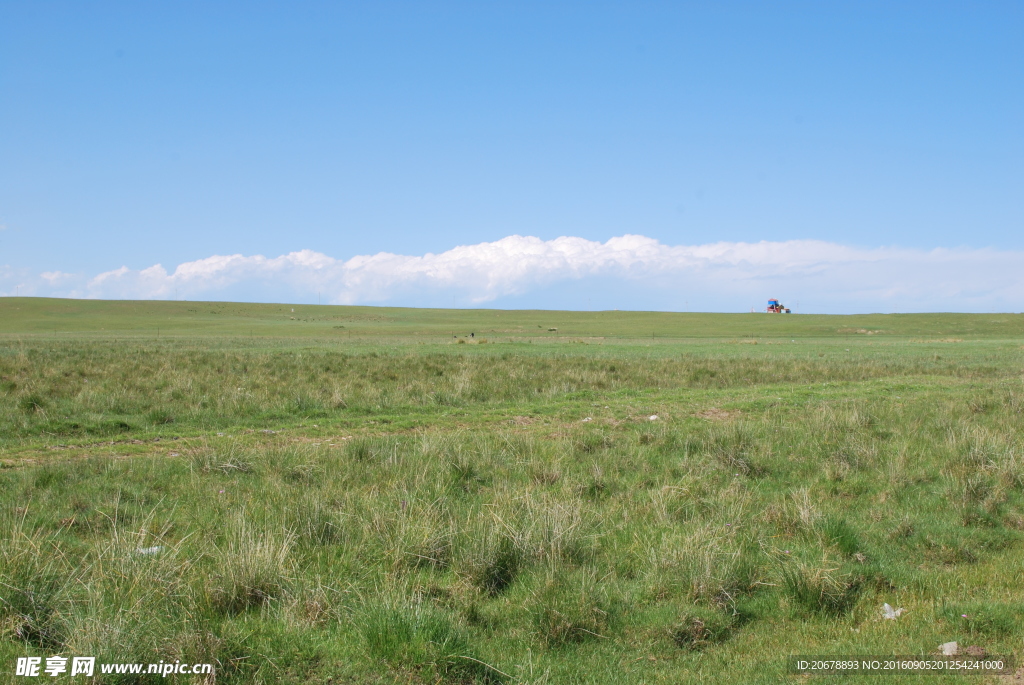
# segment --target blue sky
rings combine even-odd
[[[1024,260],[1024,3],[640,3],[266,3],[0,2],[0,292],[68,296],[233,298],[309,301],[318,289],[324,301],[471,306],[545,306],[745,310],[771,295],[803,300],[815,311],[1024,310]],[[461,253],[457,278],[448,260],[382,265],[373,289],[354,287],[352,258],[387,253],[419,258],[475,245],[478,252]],[[288,273],[256,263],[208,273],[215,255],[277,258],[307,249],[333,262],[291,261]],[[494,277],[494,265],[522,259],[520,245],[499,242],[511,236],[537,237],[556,261]],[[641,235],[663,246],[659,256],[599,256],[610,238]],[[759,246],[726,263],[669,252],[714,244]],[[869,282],[828,276],[857,261],[888,266],[871,271]],[[953,249],[960,258],[941,279],[936,274],[934,249]],[[552,242],[561,236],[582,239],[582,267]],[[137,275],[158,263],[168,276],[159,282]],[[192,262],[207,270],[200,279],[175,270]],[[794,260],[764,257],[784,243]]]

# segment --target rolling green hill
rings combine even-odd
[[[330,337],[373,336],[443,340],[471,333],[496,340],[569,337],[644,338],[695,338],[784,337],[847,338],[870,335],[987,338],[1024,338],[1024,314],[929,314],[795,315],[680,313],[617,311],[583,312],[537,310],[433,309],[351,306],[263,304],[212,302],[71,300],[38,298],[4,298],[0,300],[0,335],[33,335],[206,336]]]

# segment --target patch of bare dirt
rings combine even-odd
[[[739,416],[739,411],[734,411],[724,410],[716,407],[712,407],[696,413],[697,417],[703,418],[708,420],[721,421],[729,420]]]
[[[1008,684],[1011,683],[1017,684],[1024,683],[1024,667],[1019,667],[1013,675],[1008,674],[997,676],[999,682]]]

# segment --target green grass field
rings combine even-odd
[[[0,306],[0,672],[12,675],[16,656],[93,655],[105,661],[214,663],[217,683],[806,683],[785,670],[788,655],[928,654],[949,640],[993,654],[1023,655],[1024,623],[1024,316],[1015,314],[815,316],[406,309],[179,302],[109,302],[5,298]],[[996,682],[983,676],[813,677],[812,682]],[[104,676],[96,682],[176,682],[174,677]],[[882,619],[882,603],[907,609],[898,619]]]

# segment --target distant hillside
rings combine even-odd
[[[471,334],[493,340],[584,337],[631,338],[776,338],[795,337],[833,338],[877,336],[878,340],[895,337],[1016,339],[1024,336],[1024,314],[917,314],[807,315],[678,313],[618,311],[583,312],[573,311],[464,309],[424,309],[352,306],[267,304],[175,301],[109,301],[33,298],[0,298],[0,335],[181,336],[361,337],[368,336],[407,337],[433,341]]]

